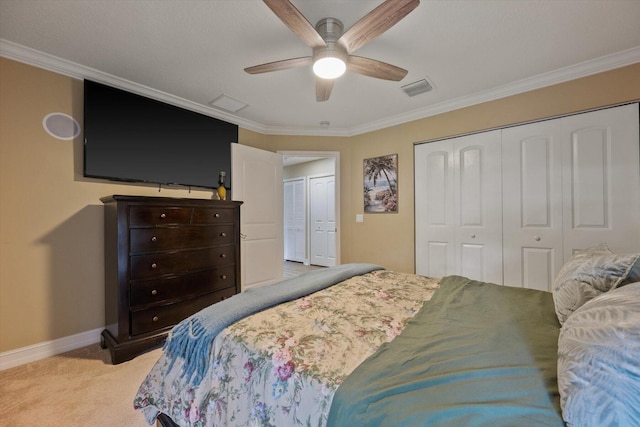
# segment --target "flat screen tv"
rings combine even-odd
[[[112,180],[207,188],[217,188],[220,170],[226,172],[225,186],[229,187],[231,171],[230,144],[238,141],[238,126],[221,120],[96,82],[84,80],[84,176]]]

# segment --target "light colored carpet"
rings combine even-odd
[[[148,426],[141,412],[133,410],[133,400],[139,386],[161,354],[161,349],[156,349],[141,355],[130,361],[117,365],[111,365],[109,351],[101,349],[99,345],[95,344],[63,354],[6,370],[0,372],[0,427],[143,427]],[[295,262],[284,262],[285,278],[295,277],[307,271],[323,267],[305,265]]]
[[[141,355],[130,361],[117,365],[111,365],[109,351],[102,349],[96,344],[63,354],[9,369],[0,372],[0,427],[24,427],[60,426],[79,427],[142,427],[148,426],[141,412],[133,410],[133,400],[139,386],[161,353],[159,348]]]

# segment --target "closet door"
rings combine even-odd
[[[502,249],[502,190],[501,167],[501,131],[492,131],[456,138],[454,140],[454,153],[455,221],[455,258],[458,274],[470,278],[499,284],[503,284]]]
[[[415,222],[416,234],[415,238],[416,274],[432,277],[442,277],[456,273],[454,251],[455,230],[454,207],[454,162],[453,143],[449,140],[415,145],[414,152],[415,196]]]
[[[575,251],[605,242],[616,253],[631,253],[640,251],[640,174],[638,116],[638,104],[634,104],[504,129],[502,134],[504,239],[504,284],[550,291],[553,280],[563,265]]]
[[[550,291],[553,279],[563,264],[562,215],[562,128],[560,120],[551,120],[543,122],[504,129],[502,133],[503,209],[503,239],[504,285],[515,286]]]
[[[564,253],[565,261],[577,250],[604,242],[616,253],[631,253],[640,251],[640,205],[639,112],[637,103],[563,118],[565,138],[563,145]]]
[[[502,284],[502,213],[500,143],[500,131],[493,131],[419,145],[414,150],[415,171],[416,247],[416,273],[437,278],[456,274],[479,280]]]
[[[296,178],[284,181],[284,258],[291,261],[306,262],[306,182],[305,178]]]

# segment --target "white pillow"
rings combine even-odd
[[[585,303],[568,318],[560,330],[558,345],[558,381],[563,417],[568,425],[577,427],[626,426],[640,426],[640,281],[605,293]]]
[[[605,244],[601,244],[575,253],[563,266],[553,283],[553,297],[557,316],[561,324],[575,311],[585,303],[603,293],[640,279],[640,253],[624,255],[618,255],[611,252]]]

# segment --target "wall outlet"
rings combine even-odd
[[[364,220],[363,214],[356,214],[356,221],[357,223],[361,223],[365,221]]]

